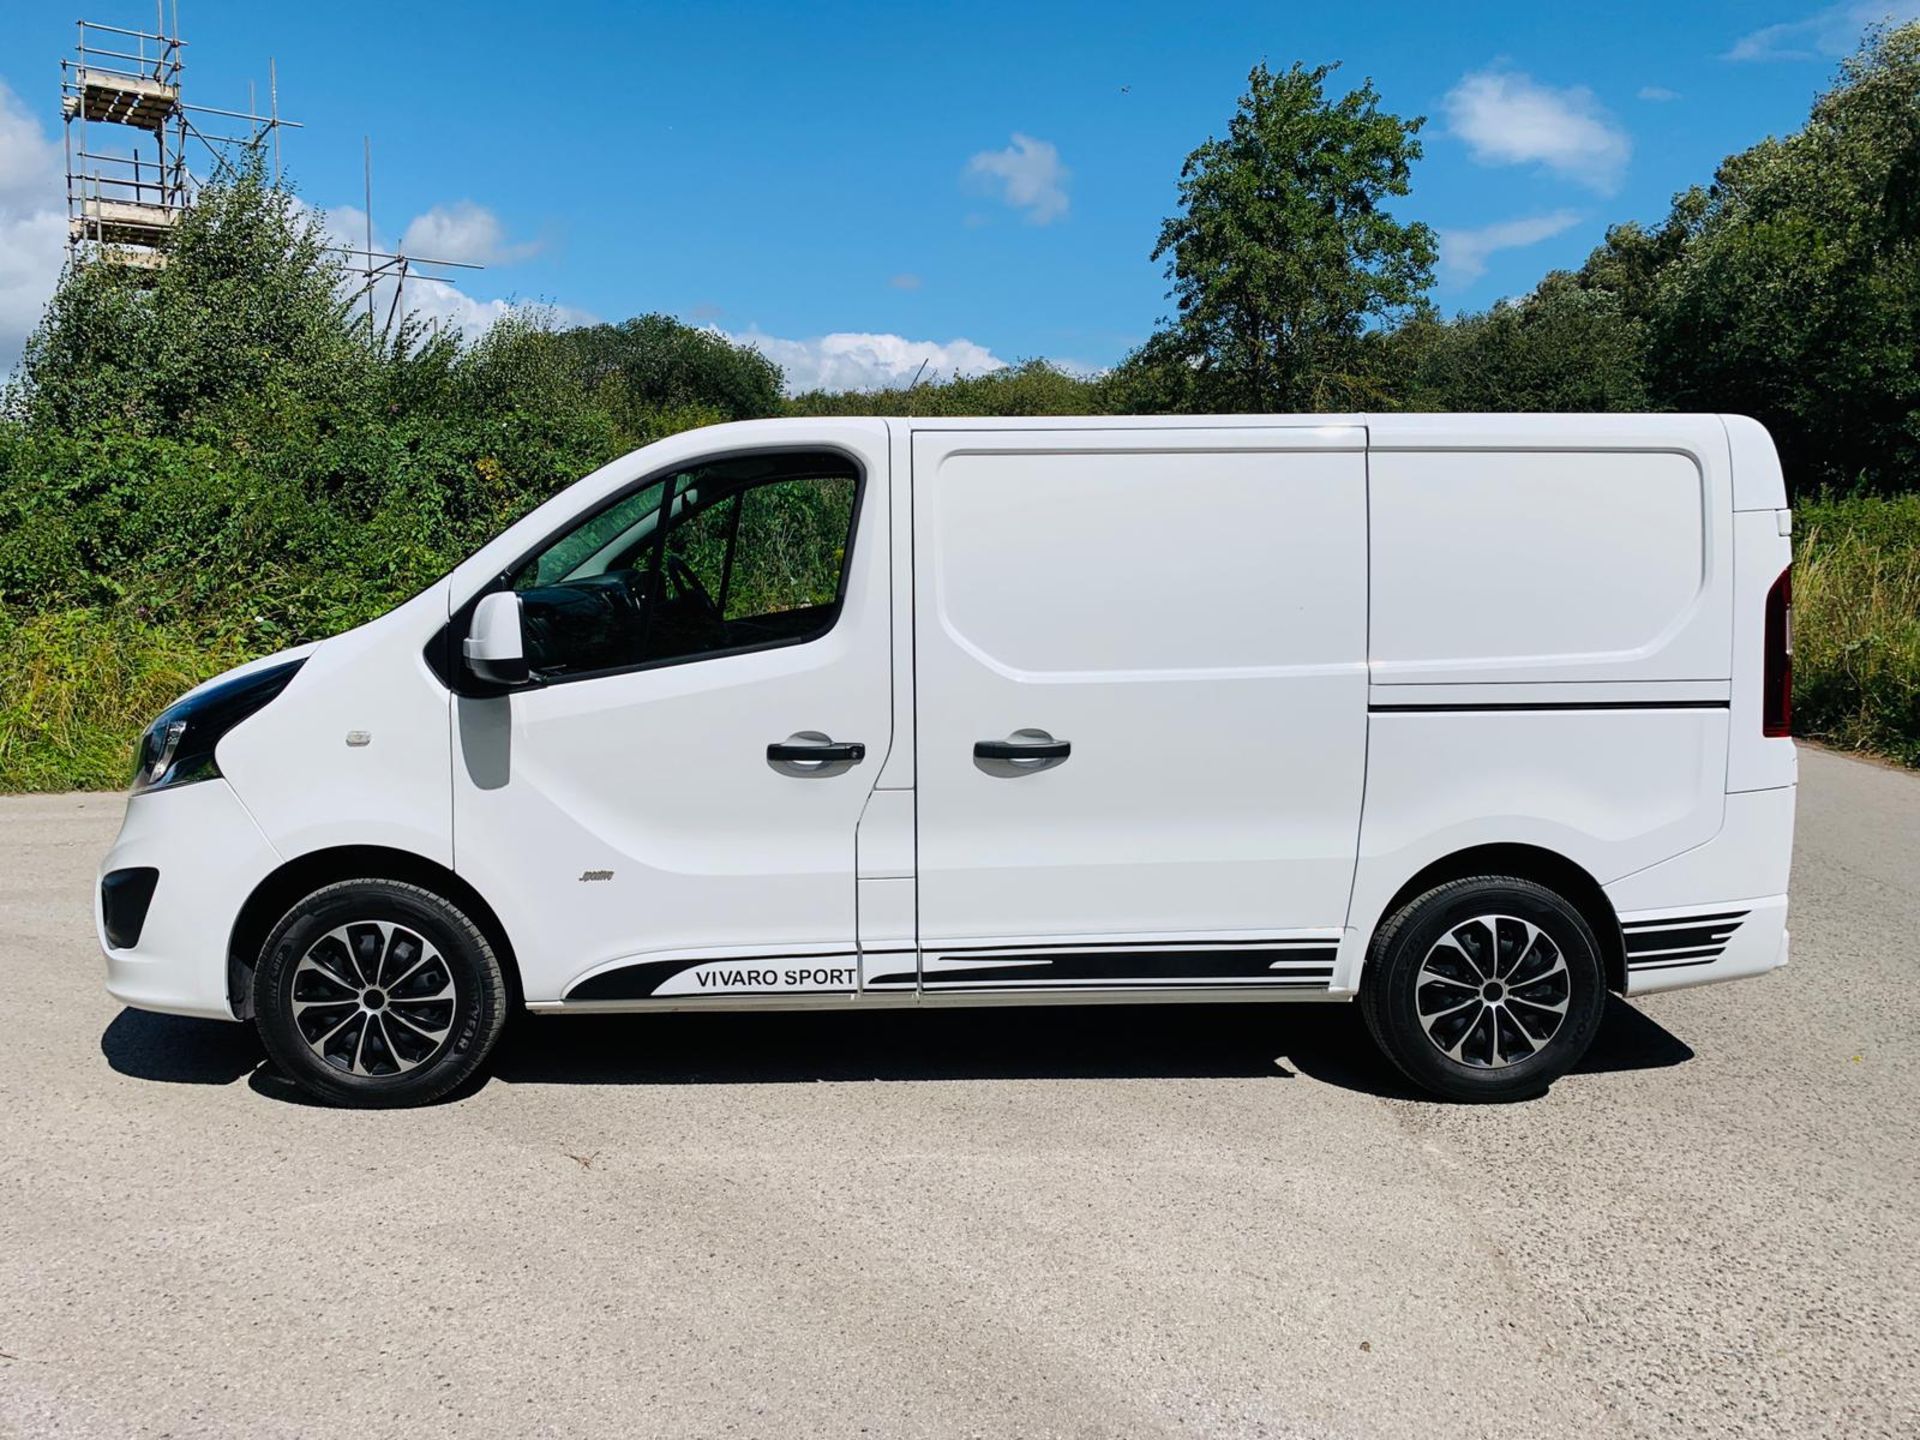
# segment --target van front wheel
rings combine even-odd
[[[474,1074],[488,1057],[504,1025],[508,993],[499,959],[481,929],[446,899],[418,886],[370,877],[331,884],[305,897],[284,916],[268,938],[255,970],[253,996],[257,1027],[271,1059],[304,1092],[327,1103],[356,1107],[392,1107],[425,1104],[443,1096]]]
[[[1482,876],[1447,882],[1410,901],[1391,917],[1375,937],[1362,984],[1361,1005],[1375,1042],[1412,1082],[1445,1098],[1467,1101],[1502,1101],[1535,1097],[1578,1062],[1590,1045],[1605,1007],[1606,991],[1598,944],[1584,916],[1565,899],[1538,883],[1516,877]]]

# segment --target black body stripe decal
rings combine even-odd
[[[1630,956],[1650,951],[1676,949],[1712,944],[1724,945],[1738,927],[1737,923],[1723,925],[1661,931],[1640,931],[1627,933],[1624,938],[1627,952]]]
[[[951,945],[926,947],[942,957],[966,954],[1002,954],[1010,956],[1080,952],[1112,953],[1140,949],[1140,942],[1075,942],[1024,946],[992,945]],[[1157,954],[1183,951],[1211,951],[1241,948],[1277,949],[1294,947],[1331,948],[1337,943],[1325,937],[1177,941],[1161,943],[1152,947]]]
[[[1708,953],[1704,958],[1685,959],[1675,958],[1664,958],[1654,961],[1631,962],[1629,969],[1636,973],[1673,968],[1687,968],[1711,963],[1724,952],[1716,950]]]
[[[1623,922],[1621,926],[1630,971],[1642,971],[1708,964],[1719,957],[1750,911],[1674,916],[1661,919]]]
[[[1369,704],[1369,713],[1467,713],[1509,711],[1665,710],[1688,709],[1730,709],[1730,702],[1726,700],[1635,700],[1631,701],[1578,701],[1562,702],[1528,701],[1457,703],[1449,702],[1421,702]]]
[[[1622,930],[1636,930],[1674,927],[1679,926],[1699,926],[1714,922],[1743,920],[1751,912],[1741,911],[1671,917],[1660,919],[1623,922]]]
[[[1323,941],[1302,945],[1244,945],[1229,949],[1129,949],[1031,952],[1003,951],[993,957],[1000,962],[925,972],[922,982],[929,988],[949,984],[1039,981],[1061,985],[1133,980],[1202,981],[1237,980],[1258,984],[1310,979],[1324,986],[1329,981],[1336,946]],[[940,958],[975,952],[942,952]]]

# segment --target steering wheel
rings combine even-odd
[[[669,553],[665,558],[666,574],[674,585],[678,599],[694,602],[705,619],[717,623],[722,619],[720,608],[682,555]]]

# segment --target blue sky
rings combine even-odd
[[[903,382],[924,357],[945,371],[1045,355],[1090,368],[1115,362],[1167,312],[1164,280],[1148,257],[1186,152],[1225,126],[1251,64],[1344,61],[1336,87],[1373,77],[1388,109],[1429,117],[1413,190],[1398,210],[1441,231],[1444,257],[1435,298],[1445,309],[1479,308],[1583,257],[1613,220],[1652,219],[1728,152],[1793,127],[1872,19],[1920,14],[1920,0],[1582,6],[1065,3],[934,5],[508,3],[262,4],[255,0],[183,0],[189,101],[236,107],[277,57],[282,112],[306,125],[285,137],[285,162],[304,199],[359,235],[362,135],[373,137],[375,226],[383,244],[488,262],[450,288],[410,291],[426,311],[473,330],[509,302],[549,302],[563,314],[615,319],[656,309],[758,341],[799,380],[849,387]],[[0,367],[10,365],[50,286],[64,229],[57,63],[73,47],[73,0],[13,0],[0,15]],[[81,0],[90,20],[151,25],[152,0]]]

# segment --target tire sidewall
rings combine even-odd
[[[1367,996],[1376,1037],[1402,1071],[1425,1089],[1458,1100],[1504,1100],[1536,1096],[1579,1061],[1589,1047],[1604,1012],[1607,991],[1598,943],[1588,922],[1573,905],[1538,883],[1506,877],[1482,877],[1438,887],[1408,904],[1382,934]],[[1569,970],[1570,1006],[1558,1032],[1536,1054],[1499,1069],[1469,1066],[1443,1055],[1420,1024],[1417,1009],[1417,976],[1431,947],[1455,926],[1487,914],[1512,916],[1538,925],[1561,951]]]
[[[397,882],[369,879],[338,882],[309,895],[284,916],[267,939],[254,977],[254,1009],[261,1038],[272,1059],[303,1091],[333,1103],[369,1107],[423,1104],[449,1092],[472,1074],[486,1058],[503,1023],[505,998],[498,962],[484,936],[460,910],[432,892]],[[295,968],[316,940],[340,925],[369,920],[387,921],[417,931],[439,951],[452,977],[455,995],[454,1034],[441,1050],[416,1069],[389,1076],[356,1076],[330,1065],[313,1052],[294,1023],[291,1000]]]

